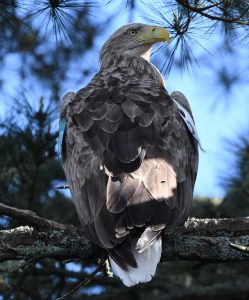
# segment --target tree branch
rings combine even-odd
[[[205,12],[211,8],[215,7],[219,8],[219,4],[223,2],[222,1],[214,4],[210,6],[202,7],[194,6],[190,5],[188,1],[186,0],[176,0],[177,3],[182,6],[191,11],[199,14],[211,20],[216,21],[220,21],[226,23],[235,23],[239,25],[249,26],[249,22],[247,21],[242,21],[241,19],[248,13],[249,9],[249,7],[242,12],[238,17],[234,18],[227,18],[217,15],[212,14],[212,15]]]
[[[32,225],[34,227],[42,228],[65,229],[69,226],[64,225],[48,219],[42,218],[36,215],[33,211],[14,208],[15,207],[8,206],[2,203],[0,203],[0,215],[4,215],[13,218],[17,219],[21,222],[28,225]]]
[[[92,243],[86,236],[83,230],[72,226],[68,227],[50,220],[43,219],[29,212],[8,207],[2,204],[0,206],[0,212],[4,212],[9,216],[20,218],[28,224],[33,224],[36,228],[28,226],[23,226],[13,229],[8,229],[0,231],[0,262],[11,260],[18,260],[22,261],[22,266],[41,258],[50,257],[58,259],[72,259],[77,258],[83,260],[92,260],[102,258],[106,255],[104,251]],[[161,261],[178,260],[198,260],[202,262],[222,262],[249,261],[249,254],[246,247],[236,247],[236,245],[249,245],[249,218],[225,219],[198,219],[192,218],[187,221],[184,227],[179,227],[166,230],[163,239],[163,249]]]

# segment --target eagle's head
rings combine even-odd
[[[132,24],[124,25],[111,35],[105,43],[102,48],[100,54],[100,62],[102,63],[104,60],[109,59],[111,55],[120,56],[141,56],[148,60],[149,60],[150,52],[151,47],[156,43],[165,41],[169,42],[170,40],[169,34],[164,27],[155,26],[151,26],[139,23],[134,23]]]

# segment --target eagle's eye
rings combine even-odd
[[[137,30],[133,29],[129,29],[128,32],[129,35],[131,36],[135,36],[137,34]]]

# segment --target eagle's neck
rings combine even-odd
[[[123,68],[132,68],[136,70],[137,72],[142,73],[146,75],[148,75],[154,79],[157,84],[158,82],[161,86],[165,86],[162,76],[159,71],[150,61],[150,49],[140,56],[120,55],[115,54],[117,53],[110,53],[102,58],[100,62],[101,64],[101,69],[106,69],[114,67]]]
[[[139,56],[144,59],[150,63],[151,63],[150,59],[151,53],[151,48],[149,48],[146,52]]]

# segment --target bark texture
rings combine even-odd
[[[0,213],[16,218],[29,225],[0,231],[0,262],[11,260],[17,260],[21,262],[23,266],[40,258],[51,257],[59,259],[69,259],[92,260],[97,259],[106,255],[105,251],[94,245],[89,240],[82,229],[64,225],[38,217],[31,212],[0,205]],[[196,260],[204,263],[213,262],[222,262],[249,261],[249,228],[249,218],[223,219],[198,219],[192,218],[187,221],[184,226],[165,230],[163,241],[163,250],[161,262],[172,260]]]

